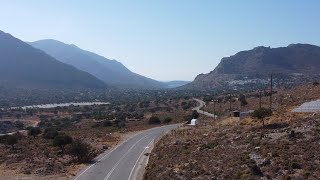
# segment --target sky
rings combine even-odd
[[[153,0],[30,0],[0,0],[0,29],[24,41],[34,41],[44,39],[55,39],[70,44],[74,44],[83,49],[91,51],[111,59],[117,60],[134,72],[160,81],[179,80],[193,80],[198,74],[210,72],[215,68],[223,57],[227,57],[243,50],[248,50],[258,46],[282,47],[294,43],[305,43],[320,45],[320,25],[319,21],[320,15],[320,0],[270,0],[266,1],[254,0],[163,0],[159,1]]]

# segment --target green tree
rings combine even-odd
[[[172,118],[170,117],[166,117],[163,121],[163,123],[170,123],[172,120]]]
[[[41,129],[38,127],[33,127],[29,129],[28,134],[29,136],[33,136],[34,138],[38,135],[41,134]]]
[[[260,108],[256,110],[252,113],[252,117],[255,118],[256,118],[262,121],[263,127],[264,125],[264,118],[265,118],[272,115],[272,111],[270,109],[264,108]]]
[[[159,118],[155,116],[154,116],[150,117],[150,118],[148,122],[150,124],[160,124],[161,122]]]
[[[238,101],[239,99],[241,106],[244,106],[248,104],[248,101],[247,103],[245,95],[241,94],[240,93]]]
[[[195,119],[197,119],[199,117],[199,113],[195,110],[193,110],[192,114],[192,118]]]
[[[58,132],[55,128],[47,128],[44,130],[43,137],[46,139],[53,139],[60,134]]]
[[[20,121],[17,121],[14,123],[15,127],[16,127],[21,130],[22,129],[24,128],[24,124]]]
[[[106,120],[103,122],[103,126],[107,127],[112,126],[112,122],[110,120]]]
[[[72,137],[69,136],[65,134],[59,134],[59,135],[55,137],[53,141],[53,145],[56,146],[60,147],[63,152],[64,152],[64,149],[65,145],[70,144],[71,144],[73,140]]]
[[[8,135],[4,136],[4,138],[3,143],[7,145],[10,145],[12,149],[14,149],[14,145],[18,143],[18,137],[14,135]]]
[[[76,157],[78,162],[81,163],[91,163],[94,158],[96,154],[92,149],[92,147],[88,144],[78,139],[73,142],[72,143],[69,152],[72,156]]]

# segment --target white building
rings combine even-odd
[[[198,120],[197,119],[193,119],[192,118],[191,123],[190,125],[194,126],[198,124]]]

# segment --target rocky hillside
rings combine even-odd
[[[232,56],[223,58],[219,64],[214,70],[207,74],[199,74],[192,83],[188,84],[185,88],[192,88],[196,87],[207,88],[217,87],[227,84],[225,83],[233,84],[238,82],[231,82],[237,80],[243,80],[237,83],[242,84],[249,80],[256,79],[263,79],[267,77],[271,74],[281,74],[281,78],[287,78],[292,79],[303,76],[306,77],[313,77],[319,75],[320,61],[320,47],[314,45],[304,44],[293,44],[286,47],[275,48],[265,47],[257,47],[251,50],[246,51],[242,51]]]
[[[16,38],[9,34],[0,31],[0,85],[5,86],[29,88],[66,88],[70,89],[81,88],[104,88],[105,84],[90,74],[58,61],[44,52],[31,46],[28,44]]]
[[[241,119],[235,118],[230,118],[227,114],[220,116],[217,120],[207,117],[199,119],[200,124],[195,127],[186,125],[168,134],[156,144],[151,154],[144,178],[145,180],[168,179],[193,179],[210,180],[233,179],[317,179],[320,175],[319,161],[320,139],[320,117],[319,113],[295,113],[291,111],[296,106],[308,101],[318,99],[320,94],[320,86],[305,85],[294,89],[281,91],[274,94],[273,114],[269,117],[265,118],[265,126],[262,125],[261,120],[248,116]],[[244,108],[249,107],[249,108],[258,107],[259,97],[252,97],[247,99],[248,103]],[[228,110],[228,102],[218,102],[216,105],[220,111]],[[262,106],[267,107],[267,97],[265,97]],[[208,105],[205,110],[213,110]],[[240,103],[234,102],[232,106]]]
[[[54,40],[48,39],[50,40],[42,40],[34,42],[28,43],[34,47],[44,51],[58,60],[62,62],[73,66],[79,69],[89,73],[93,75],[103,81],[107,84],[114,86],[128,88],[163,88],[167,86],[164,83],[142,76],[131,71],[127,68],[121,63],[115,60],[110,60],[104,57],[94,53],[81,49],[74,45],[65,44],[65,43]]]

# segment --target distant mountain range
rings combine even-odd
[[[81,49],[75,45],[71,45],[55,40],[39,40],[41,41],[31,42],[29,44],[36,48],[40,49],[58,60],[62,62],[73,66],[81,70],[89,73],[93,75],[104,82],[109,85],[120,87],[129,88],[144,88],[148,89],[157,88],[168,88],[167,84],[148,78],[132,72],[122,64],[115,60],[110,60],[104,57],[88,51]]]
[[[191,82],[192,81],[180,81],[176,80],[178,81],[170,81],[164,82],[162,83],[166,84],[167,88],[175,88],[186,85],[187,84]]]
[[[228,85],[234,85],[238,83],[242,85],[248,83],[263,82],[262,80],[270,76],[271,73],[276,74],[281,74],[281,76],[287,78],[288,83],[299,77],[304,77],[309,78],[319,76],[320,62],[320,47],[308,44],[292,44],[286,47],[275,48],[265,47],[257,47],[251,50],[246,51],[242,51],[232,56],[223,58],[216,68],[208,74],[201,74],[197,76],[193,82],[183,86],[183,88],[192,89],[204,89],[220,87]]]
[[[80,70],[72,66],[62,63],[44,52],[31,46],[28,44],[16,38],[9,34],[0,31],[0,86],[7,86],[29,88],[105,88],[106,84],[100,80],[88,73]]]

